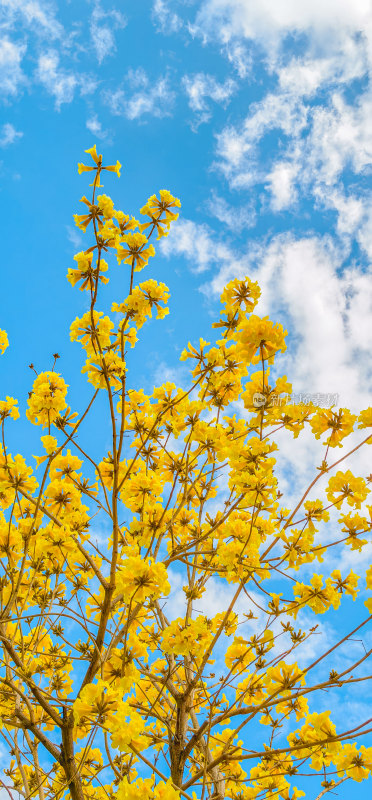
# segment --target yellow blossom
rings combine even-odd
[[[61,411],[65,409],[67,405],[65,398],[67,393],[67,386],[64,380],[58,373],[52,372],[42,372],[36,378],[33,385],[32,391],[28,400],[28,409],[25,414],[31,422],[36,425],[48,426],[55,422]]]
[[[3,354],[9,345],[7,334],[5,330],[0,329],[0,350],[2,354]]]
[[[128,264],[133,265],[135,271],[139,271],[145,267],[148,263],[149,257],[155,256],[155,250],[152,244],[149,244],[146,236],[141,233],[129,233],[122,236],[122,241],[125,246],[119,246],[117,250],[117,257],[119,264],[123,261]]]

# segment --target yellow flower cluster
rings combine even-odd
[[[316,412],[313,416],[310,423],[311,429],[318,440],[322,434],[328,431],[331,431],[323,444],[329,447],[342,447],[342,440],[352,432],[357,416],[352,414],[346,409],[341,408],[337,412],[330,409],[322,409]]]
[[[129,782],[126,777],[119,783],[116,796],[118,800],[180,800],[180,793],[173,787],[171,779],[165,782],[160,781],[154,785],[154,777],[144,779],[140,778],[133,782]]]
[[[366,498],[368,494],[368,490],[365,479],[356,477],[349,469],[345,472],[341,471],[337,471],[336,475],[332,476],[329,481],[326,492],[328,500],[339,507],[345,499],[350,506],[360,509],[362,503]]]
[[[243,318],[238,328],[237,334],[238,352],[239,356],[247,363],[254,364],[260,363],[261,359],[265,360],[268,364],[272,364],[277,353],[286,351],[285,337],[287,333],[279,323],[273,324],[268,317],[261,318],[253,314],[248,318]]]
[[[108,263],[102,258],[96,261],[96,266],[93,267],[93,252],[80,252],[73,257],[77,262],[77,269],[68,268],[67,278],[71,285],[75,286],[78,282],[82,281],[80,288],[81,291],[85,290],[94,291],[97,281],[107,284],[110,279],[101,273],[108,271]]]
[[[287,612],[296,618],[299,611],[305,604],[317,614],[321,614],[327,611],[331,606],[335,609],[339,608],[342,593],[350,594],[355,601],[357,594],[357,585],[359,578],[351,571],[345,579],[341,579],[341,574],[339,570],[334,570],[323,585],[323,575],[315,574],[311,577],[310,585],[306,585],[302,583],[296,582],[293,588],[296,603],[288,606]]]
[[[149,598],[156,599],[162,596],[168,595],[170,591],[170,587],[165,566],[161,563],[154,562],[150,559],[146,562],[139,556],[128,556],[120,567],[117,574],[117,593],[121,595],[125,603],[130,603],[133,601],[142,603]]]
[[[173,620],[169,626],[164,631],[162,637],[162,648],[165,653],[173,653],[177,655],[184,655],[188,654],[193,655],[204,651],[212,639],[213,631],[213,626],[205,617],[198,615],[195,619],[191,619],[187,622],[180,618]]]
[[[162,319],[170,312],[166,305],[169,298],[169,291],[167,286],[163,283],[158,284],[155,280],[151,279],[136,286],[125,301],[119,304],[113,302],[112,309],[113,312],[119,312],[125,315],[127,319],[132,321],[138,330],[142,327],[147,317],[152,318],[152,308],[155,307],[158,319]],[[159,305],[164,302],[164,306]]]
[[[5,330],[0,329],[0,350],[2,354],[3,354],[9,345],[7,334]]]
[[[110,346],[112,330],[114,328],[114,324],[107,315],[103,317],[103,312],[99,312],[94,309],[92,312],[87,312],[80,318],[76,317],[75,321],[70,325],[70,335],[71,341],[79,341],[90,357],[103,351]]]
[[[19,418],[18,400],[11,397],[7,396],[5,401],[0,401],[0,420],[3,421],[6,417],[10,417],[15,420]]]
[[[37,377],[34,382],[28,401],[29,408],[26,413],[27,417],[33,424],[45,427],[54,423],[59,415],[67,406],[66,400],[67,386],[64,380],[58,373],[52,372],[42,372]]]

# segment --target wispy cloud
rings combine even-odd
[[[154,0],[152,11],[152,19],[156,28],[164,34],[168,34],[169,35],[177,32],[183,27],[183,22],[180,16],[171,9],[171,3],[167,0]]]
[[[26,51],[26,44],[12,41],[9,38],[5,37],[0,40],[0,70],[1,74],[0,89],[0,93],[6,96],[16,96],[20,89],[26,82],[26,77],[21,67],[21,63]]]
[[[69,103],[73,100],[76,87],[78,86],[78,80],[74,73],[64,70],[64,68],[59,66],[59,56],[56,50],[50,50],[40,55],[38,63],[37,74],[37,78],[47,91],[50,94],[55,97],[55,104],[58,111],[63,103]]]
[[[171,89],[168,76],[161,76],[156,80],[151,80],[143,69],[139,69],[135,71],[130,70],[127,76],[126,86],[133,87],[134,91],[130,92],[121,88],[113,92],[106,92],[105,95],[106,102],[113,114],[124,116],[131,120],[138,119],[146,115],[158,117],[162,117],[169,116],[175,99],[175,92]]]
[[[217,136],[217,145],[216,149],[217,157],[216,164],[234,187],[238,188],[251,186],[265,178],[264,167],[259,157],[258,144],[267,131],[277,131],[292,139],[299,136],[306,126],[309,111],[299,97],[290,95],[283,96],[279,93],[270,92],[260,101],[252,104],[250,111],[241,125],[236,126],[228,125]]]
[[[67,225],[66,228],[67,237],[73,246],[75,250],[81,250],[83,246],[83,237],[81,233],[74,227]]]
[[[294,183],[298,173],[299,165],[290,161],[278,161],[273,167],[272,171],[267,176],[267,181],[270,187],[272,196],[271,203],[273,210],[280,211],[293,205],[297,198],[297,192],[294,187]]]
[[[353,172],[357,179],[363,179],[365,172],[372,167],[372,148],[369,131],[372,106],[370,88],[364,91],[351,102],[346,99],[345,88],[356,74],[361,77],[360,65],[356,64],[349,71],[339,72],[337,90],[334,85],[335,73],[326,59],[304,64],[301,79],[301,66],[291,64],[278,73],[279,86],[276,93],[270,91],[259,101],[252,104],[244,120],[237,125],[226,126],[217,134],[215,165],[229,182],[231,188],[241,189],[261,185],[268,193],[268,199],[273,211],[295,208],[300,191],[301,198],[311,195],[316,206],[336,211],[337,219],[336,230],[341,237],[356,235],[360,245],[370,253],[371,238],[369,232],[370,191],[367,186],[358,189],[354,182],[352,189],[347,187],[346,171]],[[278,136],[276,143],[274,138],[269,151],[265,150],[265,135]]]
[[[125,16],[119,11],[112,9],[109,11],[102,9],[100,1],[96,0],[92,13],[90,23],[90,32],[97,59],[100,64],[106,57],[114,55],[116,51],[115,31],[119,29],[123,29],[127,23]]]
[[[92,116],[87,119],[86,124],[87,129],[95,136],[103,140],[107,141],[110,135],[108,131],[103,129],[102,125],[97,116],[97,115],[93,114]]]
[[[47,36],[54,39],[62,37],[63,33],[63,27],[57,18],[57,8],[56,4],[45,0],[0,0],[0,11],[2,15],[2,25],[9,28],[21,24],[27,28],[31,28],[38,36]]]
[[[227,202],[225,198],[221,197],[216,191],[213,191],[211,197],[206,205],[206,209],[211,216],[216,218],[224,225],[232,231],[239,233],[244,229],[254,227],[256,220],[256,214],[253,203],[249,201],[240,206],[232,205]]]
[[[322,44],[329,48],[336,47],[351,34],[361,31],[368,31],[371,19],[370,4],[364,0],[328,0],[322,3],[304,0],[300,3],[289,0],[263,0],[259,3],[253,3],[248,0],[203,0],[197,12],[193,30],[205,38],[207,34],[225,43],[231,40],[244,38],[260,43],[265,50],[273,55],[273,48],[278,47],[288,34],[307,34],[319,48]]]
[[[14,126],[10,123],[5,123],[2,127],[0,131],[0,147],[5,147],[12,144],[23,136],[23,132],[16,130]]]
[[[190,269],[197,274],[206,271],[214,263],[218,262],[223,263],[227,260],[231,260],[230,250],[227,244],[219,241],[217,236],[204,224],[198,224],[190,220],[181,219],[171,230],[169,236],[161,240],[160,245],[161,252],[167,257],[177,255],[186,258],[190,265]]]
[[[201,72],[191,75],[185,75],[182,80],[182,84],[188,98],[189,107],[195,112],[196,119],[193,123],[194,130],[202,123],[206,122],[211,118],[212,114],[208,100],[211,100],[226,107],[237,87],[235,81],[229,78],[220,84],[214,76]]]

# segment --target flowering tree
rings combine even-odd
[[[342,639],[300,668],[296,652],[316,634],[316,616],[341,607],[344,594],[357,597],[358,576],[335,571],[306,580],[310,565],[344,542],[360,551],[371,528],[372,505],[367,506],[368,480],[354,475],[344,463],[349,453],[331,458],[354,428],[372,428],[372,407],[356,416],[347,411],[288,402],[291,388],[285,376],[269,383],[275,357],[286,349],[283,327],[253,313],[261,291],[252,280],[232,280],[223,291],[221,319],[214,324],[219,338],[213,346],[204,340],[181,353],[192,364],[191,380],[187,391],[167,382],[148,395],[131,384],[126,355],[154,311],[161,320],[168,312],[168,287],[150,278],[136,285],[135,278],[155,253],[152,240],[167,235],[181,202],[165,190],[151,197],[141,210],[142,222],[115,209],[111,199],[98,191],[103,170],[120,173],[120,164],[105,166],[93,146],[91,167],[79,163],[79,172],[92,172],[92,199],[82,198],[86,212],[74,218],[79,229],[92,232],[91,245],[75,256],[76,268],[68,270],[68,281],[87,293],[89,310],[71,324],[71,339],[80,343],[85,354],[84,372],[93,388],[91,400],[80,417],[67,406],[67,384],[54,368],[36,375],[28,401],[27,419],[41,428],[44,454],[36,457],[38,479],[21,455],[11,455],[4,432],[10,418],[19,417],[16,399],[1,400],[0,498],[1,642],[0,698],[1,736],[10,755],[2,784],[11,797],[151,799],[296,798],[305,793],[292,784],[307,773],[319,774],[318,797],[349,778],[361,782],[372,770],[372,750],[353,742],[369,730],[367,722],[337,732],[329,711],[320,710],[318,697],[341,695],[353,684],[370,679],[366,671],[367,651],[338,674],[332,667],[338,648],[371,620],[372,600],[366,600],[367,612]],[[292,509],[281,507],[274,458],[284,428],[297,438],[306,425],[326,447],[312,482]],[[104,395],[111,432],[111,450],[96,458],[81,445],[80,429],[95,412],[98,395]],[[128,295],[112,305],[113,319],[97,308],[108,280],[106,254],[112,253],[127,267]],[[225,610],[209,617],[201,611],[212,580],[226,600]],[[181,616],[175,616],[170,596],[170,576],[182,576],[184,599]],[[107,546],[99,549],[91,533],[92,518],[111,530]],[[331,509],[338,514],[338,536],[327,537]],[[245,413],[233,416],[231,403],[240,400]],[[297,627],[305,611],[315,624]],[[324,501],[317,498],[321,478],[326,484]],[[372,443],[370,429],[355,448]],[[6,333],[0,332],[0,349],[8,346]],[[372,568],[367,573],[367,587],[372,588]]]

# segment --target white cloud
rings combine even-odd
[[[211,111],[207,99],[209,99],[226,107],[230,100],[232,95],[236,89],[236,83],[231,79],[227,79],[221,84],[211,75],[201,72],[194,75],[185,75],[182,80],[183,87],[188,97],[188,101],[190,108],[197,114],[197,125],[208,121],[211,116]]]
[[[149,81],[147,74],[143,67],[139,67],[135,69],[129,69],[126,76],[126,83],[133,89],[142,89],[148,87]]]
[[[253,60],[251,55],[245,46],[245,45],[240,42],[235,41],[231,42],[228,42],[225,48],[226,55],[229,61],[233,66],[239,77],[244,79],[251,74],[253,65]]]
[[[3,11],[3,24],[8,27],[15,25],[19,26],[20,21],[26,26],[32,28],[36,34],[53,38],[60,38],[63,34],[63,27],[56,17],[56,7],[55,3],[35,0],[1,0],[0,5]]]
[[[300,57],[293,57],[288,63],[288,57],[284,64],[277,67],[278,79],[280,90],[289,93],[304,97],[311,97],[324,85],[347,83],[364,75],[368,67],[368,49],[358,40],[350,37],[344,44],[343,48],[336,49],[331,55],[321,55],[315,56],[305,53]]]
[[[372,210],[369,202],[369,206],[365,215],[363,222],[360,227],[358,234],[358,240],[361,247],[366,253],[371,263],[372,261]]]
[[[292,138],[299,136],[307,124],[308,110],[298,97],[289,95],[284,97],[279,93],[268,93],[262,101],[252,104],[250,113],[240,127],[227,126],[216,137],[217,142],[216,151],[218,159],[215,163],[228,179],[232,187],[238,188],[250,186],[257,182],[266,178],[262,166],[257,166],[258,150],[258,144],[266,132],[274,130]]]
[[[257,3],[246,0],[205,0],[197,13],[194,27],[204,36],[207,32],[225,42],[238,38],[245,38],[260,42],[263,47],[269,51],[288,34],[309,34],[317,45],[330,46],[333,40],[336,44],[347,34],[368,30],[371,20],[371,8],[369,0],[314,0],[261,0]]]
[[[22,132],[16,130],[14,126],[10,123],[5,123],[2,127],[0,134],[0,147],[5,147],[9,145],[14,143],[15,141],[23,136]]]
[[[231,205],[222,197],[213,191],[210,199],[207,204],[206,208],[209,214],[217,219],[231,230],[238,233],[247,228],[253,227],[256,221],[256,215],[254,207],[252,203],[247,202],[243,205],[239,207]]]
[[[346,196],[339,190],[335,190],[334,192],[330,192],[327,198],[327,204],[329,208],[333,205],[338,214],[337,223],[337,229],[341,237],[344,233],[349,236],[353,234],[355,230],[359,228],[365,216],[364,200],[352,195]]]
[[[66,224],[66,230],[67,236],[69,240],[73,246],[76,251],[82,249],[83,245],[83,238],[81,233],[76,228]]]
[[[214,263],[228,260],[230,264],[231,257],[230,250],[227,244],[219,242],[217,237],[209,230],[208,226],[201,224],[197,224],[190,220],[183,219],[178,221],[176,226],[171,229],[169,236],[161,240],[160,247],[163,254],[167,257],[177,255],[185,257],[190,263],[190,268],[193,272],[198,273],[205,271]]]
[[[346,169],[350,169],[359,177],[372,167],[372,151],[369,122],[372,112],[372,95],[369,85],[352,100],[347,99],[347,89],[355,79],[368,81],[372,67],[372,7],[369,0],[327,0],[323,2],[288,0],[263,0],[259,3],[252,3],[247,0],[204,0],[198,10],[192,32],[201,36],[204,43],[208,37],[215,38],[223,44],[224,52],[243,78],[250,69],[252,58],[249,48],[260,43],[265,54],[265,65],[271,82],[277,83],[260,100],[250,106],[242,123],[225,126],[217,136],[215,164],[229,181],[231,188],[240,189],[260,184],[269,191],[272,211],[281,211],[296,203],[301,189],[303,196],[313,196],[316,207],[337,211],[337,234],[344,239],[354,235],[367,253],[371,252],[368,216],[370,197],[362,198],[345,190],[343,184]],[[300,54],[292,55],[288,37],[302,35]],[[265,149],[265,137],[271,133],[270,150]]]
[[[177,387],[189,387],[190,372],[185,364],[172,365],[164,361],[160,361],[155,367],[151,376],[151,380],[154,386],[160,386],[167,382],[175,383]]]
[[[94,76],[84,73],[80,73],[80,96],[87,96],[94,93],[98,85],[98,82]]]
[[[177,13],[170,9],[170,5],[168,0],[155,0],[152,9],[152,18],[156,28],[164,34],[170,34],[178,32],[183,25],[183,22]]]
[[[214,165],[228,180],[231,188],[240,189],[260,184],[271,192],[271,209],[278,211],[295,206],[300,189],[303,197],[311,195],[316,206],[337,211],[336,232],[343,238],[354,235],[367,253],[371,254],[371,241],[369,217],[370,194],[366,188],[358,195],[354,185],[352,192],[344,188],[346,170],[351,170],[357,178],[368,174],[372,166],[372,148],[369,129],[372,112],[372,95],[368,89],[361,94],[353,104],[346,101],[341,91],[331,91],[330,96],[320,103],[313,103],[312,96],[319,87],[323,71],[313,72],[314,80],[294,81],[287,76],[277,93],[269,92],[260,101],[253,104],[243,122],[236,126],[227,126],[216,136],[216,158]],[[264,136],[278,134],[277,143],[272,142],[269,152],[265,151]],[[295,72],[291,65],[290,74]]]
[[[127,23],[123,14],[115,9],[108,11],[102,9],[99,0],[96,0],[91,17],[90,26],[90,32],[97,59],[100,64],[108,56],[113,55],[116,51],[115,30],[124,28]]]
[[[26,78],[22,70],[21,65],[22,59],[26,51],[26,44],[16,43],[5,37],[0,42],[0,69],[1,75],[0,92],[6,96],[15,96],[18,92],[20,87],[26,82]]]
[[[272,194],[272,208],[276,211],[280,211],[291,206],[296,199],[297,193],[294,187],[294,181],[297,175],[298,168],[294,163],[282,161],[275,164],[272,170],[267,177]]]
[[[350,165],[355,173],[360,173],[372,163],[372,144],[370,134],[370,122],[372,111],[372,96],[368,93],[363,94],[354,106],[347,104],[340,93],[335,93],[332,98],[331,106],[325,107],[321,106],[314,108],[311,131],[306,147],[309,167],[316,176],[317,182],[321,181],[328,186],[334,184],[346,166]]]
[[[75,90],[78,84],[78,80],[72,72],[68,72],[59,67],[59,56],[56,51],[51,50],[44,53],[39,57],[37,73],[37,78],[51,95],[55,97],[56,108],[59,110],[62,104],[72,102]]]
[[[170,107],[173,103],[174,99],[174,92],[170,90],[168,79],[166,78],[159,78],[155,84],[147,89],[134,94],[129,100],[127,108],[126,115],[129,119],[135,119],[144,115],[148,114],[159,117],[166,116],[170,114]]]
[[[162,117],[170,115],[172,106],[176,95],[169,85],[169,80],[167,76],[160,77],[155,81],[150,80],[144,70],[140,69],[135,71],[130,71],[125,85],[140,86],[139,90],[129,94],[120,88],[113,92],[106,92],[105,95],[106,102],[113,114],[126,116],[130,120],[137,119],[145,115],[149,115],[157,117]]]
[[[93,116],[87,119],[86,124],[87,129],[95,136],[100,139],[107,140],[108,136],[108,131],[104,130],[101,123],[98,119],[97,115],[94,114]]]

